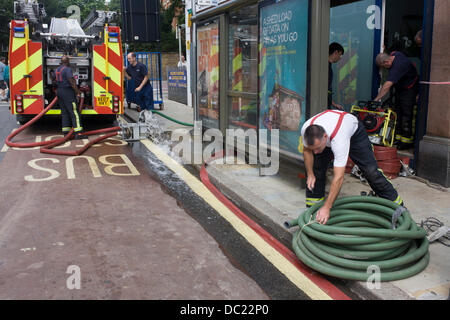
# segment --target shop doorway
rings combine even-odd
[[[387,53],[391,53],[395,51],[400,51],[413,62],[419,75],[421,74],[423,57],[421,48],[423,35],[420,33],[423,28],[424,18],[423,16],[425,0],[384,0],[385,7],[384,42],[384,48]],[[414,106],[412,129],[412,138],[418,139],[417,132],[419,130],[418,126],[421,122],[418,106],[418,102]],[[414,161],[415,149],[417,142],[404,150],[400,150],[400,153],[408,157]],[[399,103],[394,99],[393,104]],[[419,102],[419,95],[416,101]],[[404,136],[399,138],[403,140]]]
[[[332,65],[333,71],[333,80],[332,84],[333,100],[344,107],[347,112],[360,101],[369,101],[375,97],[384,81],[386,74],[380,72],[375,63],[375,58],[378,53],[385,51],[389,53],[393,51],[401,51],[414,63],[419,74],[422,66],[422,51],[420,45],[414,40],[417,34],[423,27],[424,0],[359,0],[355,1],[343,0],[331,0],[330,17],[330,43],[336,42],[342,45],[345,51],[340,61]],[[414,149],[412,148],[404,152],[413,157]],[[420,123],[418,118],[414,116],[414,123]]]

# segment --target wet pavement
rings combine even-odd
[[[302,166],[298,163],[283,162],[277,175],[261,177],[258,168],[250,165],[227,165],[211,164],[207,169],[210,180],[225,196],[233,202],[252,219],[262,226],[274,237],[290,249],[293,229],[287,230],[284,226],[284,222],[297,218],[305,207],[305,183],[298,175],[303,171]],[[368,289],[366,282],[341,280],[330,277],[324,277],[354,299],[384,299],[391,300],[408,299],[431,300],[444,300],[449,299],[450,280],[448,247],[436,241],[430,245],[429,250],[431,257],[428,267],[422,272],[408,279],[389,282],[383,282],[377,290]],[[438,187],[414,176],[409,178],[399,177],[391,181],[404,199],[413,218],[419,224],[432,217],[437,219],[447,227],[449,223],[449,205],[448,188]],[[193,116],[193,110],[187,106],[166,99],[164,113],[171,115],[177,115],[177,119],[186,122],[192,122]],[[346,173],[345,181],[340,196],[359,195],[361,191],[370,192],[370,187],[351,175]],[[127,109],[126,114],[131,117],[136,117],[136,112],[132,109]],[[200,169],[201,165],[196,165],[194,171]],[[173,130],[172,124],[168,129]]]

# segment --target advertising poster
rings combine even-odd
[[[172,68],[168,67],[167,74],[168,72],[168,96],[169,100],[173,100],[183,104],[187,104],[187,72],[185,68]]]
[[[260,112],[259,125],[261,129],[279,129],[280,152],[292,157],[300,158],[299,145],[299,140],[301,133],[301,126],[305,122],[307,67],[308,22],[309,0],[286,0],[260,6],[260,45],[259,49],[260,59],[259,71],[260,91]]]
[[[204,26],[199,27],[197,33],[198,45],[197,50],[198,54],[197,87],[197,99],[198,103],[199,117],[203,122],[203,126],[210,128],[219,128],[219,30],[218,23],[214,22]]]

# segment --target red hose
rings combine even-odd
[[[115,127],[90,131],[83,134],[85,135],[91,135],[112,132],[104,136],[99,137],[91,141],[80,149],[73,151],[60,151],[50,150],[53,148],[64,143],[68,140],[73,138],[73,127],[70,131],[65,137],[54,140],[30,143],[15,143],[11,141],[18,134],[41,118],[44,114],[54,106],[58,99],[56,96],[54,99],[44,110],[31,120],[13,132],[7,137],[5,142],[9,147],[24,148],[30,148],[34,147],[41,146],[40,151],[42,153],[52,154],[56,155],[77,156],[83,153],[91,146],[101,141],[116,135],[121,128],[119,127]],[[80,106],[82,107],[84,103],[84,97],[80,101]]]
[[[25,148],[29,148],[39,146],[47,145],[54,142],[58,140],[62,140],[64,139],[59,139],[55,140],[38,142],[32,143],[15,143],[11,142],[12,138],[14,137],[41,118],[44,114],[54,106],[57,101],[57,97],[54,98],[54,99],[44,110],[31,120],[11,133],[6,139],[5,142],[9,147]]]
[[[70,138],[72,138],[72,132],[64,137],[62,141],[55,140],[53,143],[44,147],[40,148],[40,152],[42,153],[58,155],[73,156],[77,156],[85,152],[88,148],[97,143],[101,141],[111,137],[117,135],[121,127],[112,127],[110,128],[103,129],[82,133],[85,135],[90,135],[108,132],[115,131],[111,133],[104,136],[99,137],[91,141],[80,149],[73,151],[62,151],[50,150],[53,148],[65,142]]]
[[[393,147],[377,146],[376,144],[374,147],[374,154],[377,161],[381,161],[385,160],[394,159],[398,157],[397,154],[397,148]]]

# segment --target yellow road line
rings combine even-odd
[[[234,229],[238,232],[256,249],[296,286],[312,299],[319,300],[331,300],[332,298],[328,295],[318,286],[302,273],[295,266],[257,234],[257,233],[241,220],[230,210],[215,197],[203,184],[203,183],[185,169],[169,156],[161,149],[149,140],[140,140],[145,147],[159,158],[164,164],[181,178],[198,196],[202,198],[215,210],[232,225]]]

